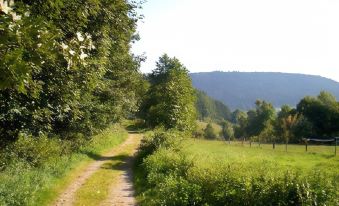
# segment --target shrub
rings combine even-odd
[[[152,154],[154,152],[158,149],[163,148],[171,148],[177,150],[181,149],[180,148],[180,143],[185,133],[174,130],[167,130],[167,131],[162,128],[158,128],[153,132],[146,134],[141,143],[140,148],[139,156],[145,157]]]
[[[145,159],[143,165],[148,173],[147,174],[147,182],[150,189],[149,193],[155,194],[152,196],[151,203],[155,205],[192,205],[197,202],[200,197],[200,186],[190,183],[187,179],[187,174],[188,170],[192,167],[192,161],[190,161],[180,152],[175,151],[171,149],[161,148],[152,155]]]
[[[3,165],[9,165],[19,161],[24,162],[33,167],[40,167],[46,163],[56,159],[61,156],[64,150],[63,145],[59,139],[50,139],[45,136],[42,136],[38,138],[32,137],[33,136],[20,135],[17,141],[13,144],[9,145],[1,152],[0,159]]]

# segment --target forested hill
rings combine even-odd
[[[197,90],[196,91],[196,107],[198,118],[199,120],[203,120],[207,118],[217,121],[226,120],[230,120],[231,118],[231,112],[229,108],[221,102],[217,100],[215,100],[211,98],[204,92]]]
[[[190,73],[194,87],[205,92],[210,96],[224,103],[232,109],[245,109],[254,108],[254,104],[257,99],[265,100],[271,102],[275,107],[279,107],[284,104],[294,106],[305,96],[310,95],[314,96],[318,95],[320,91],[324,90],[330,92],[339,99],[339,83],[335,81],[322,77],[318,76],[299,74],[264,72],[204,72],[202,73]]]

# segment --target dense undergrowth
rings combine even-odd
[[[200,161],[190,157],[183,149],[180,140],[186,135],[175,131],[166,131],[158,130],[147,135],[142,144],[137,163],[135,166],[135,183],[139,200],[141,205],[250,205],[339,205],[336,189],[335,180],[327,178],[325,174],[316,172],[305,173],[301,173],[297,170],[289,169],[278,171],[273,169],[249,167],[241,164],[229,164],[224,161],[216,161],[205,166],[202,164],[195,164]]]
[[[44,205],[51,201],[55,198],[56,193],[55,189],[69,173],[73,169],[77,167],[82,163],[96,158],[101,153],[121,143],[127,136],[127,132],[117,125],[113,125],[89,140],[82,138],[76,140],[68,141],[43,137],[37,138],[24,136],[20,137],[17,141],[6,148],[0,151],[0,205]]]

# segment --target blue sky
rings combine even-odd
[[[140,41],[133,45],[133,52],[138,54],[145,53],[148,60],[143,64],[141,70],[149,73],[155,66],[155,62],[163,53],[167,53],[171,56],[176,56],[191,72],[212,71],[216,70],[227,71],[266,71],[313,74],[330,78],[339,81],[339,0],[333,0],[208,0],[148,0],[140,11],[145,17],[142,23],[139,23],[138,31],[141,37]]]

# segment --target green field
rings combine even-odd
[[[308,146],[308,152],[305,152],[305,146],[301,145],[288,145],[288,152],[285,151],[285,145],[276,145],[276,149],[274,151],[271,144],[263,144],[259,147],[258,143],[253,143],[251,148],[248,142],[243,145],[239,142],[231,142],[231,145],[223,141],[214,141],[202,140],[188,139],[184,141],[184,149],[194,161],[197,165],[206,166],[213,165],[217,163],[228,164],[234,164],[246,168],[245,171],[252,172],[255,170],[264,170],[272,172],[274,175],[274,171],[280,171],[276,173],[289,170],[300,172],[300,174],[305,174],[318,171],[322,173],[326,173],[330,176],[337,176],[339,179],[339,155],[334,156],[334,146]]]
[[[178,139],[179,134],[170,131],[164,132],[155,131],[154,135],[148,135],[147,139],[148,143],[141,148],[144,152],[152,151],[143,162],[136,171],[135,185],[136,185],[140,205],[244,205],[248,206],[257,205],[339,205],[339,156],[334,156],[334,147],[328,146],[309,146],[309,152],[305,152],[305,147],[301,145],[289,145],[287,153],[284,145],[278,145],[274,151],[271,144],[262,144],[260,148],[256,143],[251,147],[247,144],[243,145],[239,142],[233,142],[229,145],[226,141],[214,141],[190,138]]]

